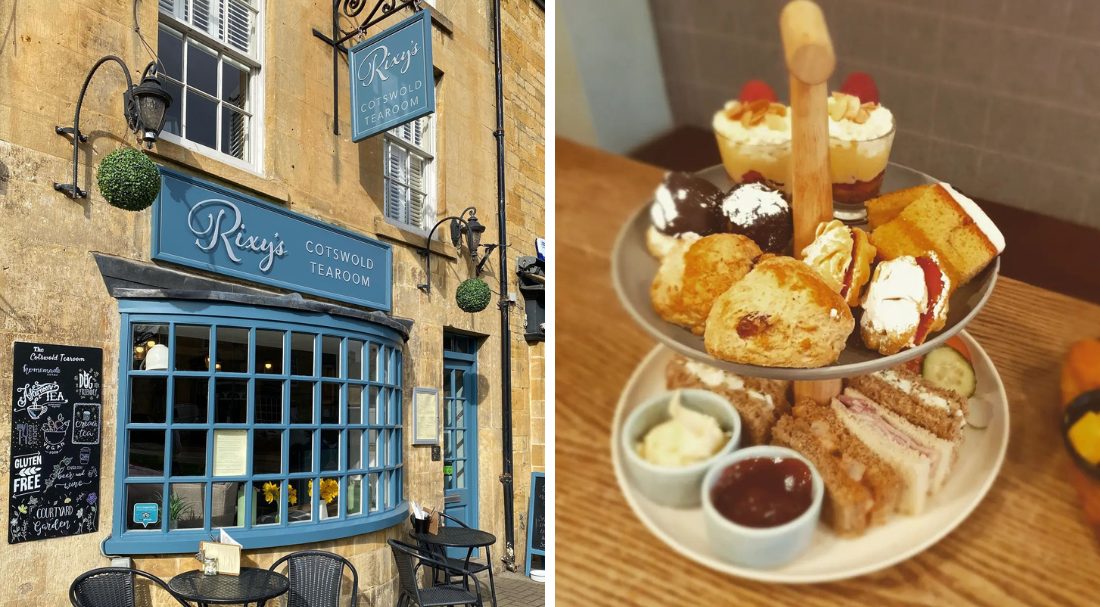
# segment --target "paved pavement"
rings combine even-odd
[[[494,576],[499,607],[543,607],[545,603],[545,596],[546,588],[544,583],[536,582],[527,577],[517,573],[505,572]],[[488,589],[483,587],[483,596],[486,600],[485,604],[490,606]]]

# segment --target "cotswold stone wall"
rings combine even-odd
[[[77,203],[54,191],[51,184],[71,180],[71,147],[53,128],[71,123],[79,88],[92,64],[104,54],[120,55],[136,72],[151,59],[135,34],[131,1],[71,0],[64,2],[0,1],[0,396],[12,394],[11,343],[20,340],[104,348],[103,506],[99,533],[3,547],[6,583],[0,586],[0,607],[66,605],[69,582],[83,570],[109,565],[99,550],[117,515],[114,493],[119,317],[116,301],[108,295],[90,254],[95,251],[148,262],[150,253],[150,211],[131,213],[108,206],[94,186],[94,167],[111,149],[135,143],[121,116],[122,78],[116,66],[101,67],[89,89],[80,119],[89,141],[82,156],[81,187],[91,192],[90,199]],[[264,92],[262,168],[257,172],[246,171],[163,141],[150,153],[157,162],[250,192],[299,212],[394,244],[393,315],[416,320],[405,350],[405,403],[415,386],[440,386],[442,371],[442,340],[445,327],[486,336],[479,351],[479,524],[499,537],[493,556],[503,555],[504,522],[501,483],[501,394],[499,324],[496,302],[479,314],[463,314],[452,301],[456,285],[473,274],[473,266],[447,243],[433,261],[430,297],[415,287],[425,279],[423,260],[415,249],[423,239],[399,230],[382,220],[382,136],[351,143],[346,64],[341,62],[340,135],[332,134],[332,51],[310,32],[330,29],[330,1],[264,1]],[[497,242],[494,80],[491,0],[437,0],[440,21],[433,29],[433,59],[439,71],[437,157],[438,216],[456,213],[473,204],[487,229],[483,242]],[[544,234],[543,163],[543,13],[529,0],[504,0],[504,26],[510,291],[516,292],[516,257],[534,254],[534,237]],[[530,471],[544,466],[543,348],[525,343],[522,297],[512,311],[514,461],[516,486],[517,561],[522,565]],[[317,548],[344,553],[358,569],[362,605],[393,605],[395,570],[385,540],[404,535],[404,526],[358,537],[288,548],[246,551],[245,564],[264,567],[293,548]],[[428,448],[405,446],[405,497],[429,504],[441,504],[443,482],[440,462],[431,462]],[[187,555],[135,559],[138,566],[166,578],[198,565]],[[137,0],[137,24],[156,48],[157,2]],[[0,457],[10,456],[10,407],[0,407]],[[7,523],[8,465],[0,465],[0,520]],[[495,253],[484,277],[496,292],[499,269]]]

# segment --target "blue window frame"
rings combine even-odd
[[[407,513],[402,484],[402,338],[389,327],[325,314],[196,301],[122,300],[114,527],[103,548],[109,554],[187,553],[222,527],[247,548],[289,545],[351,536],[400,524]]]

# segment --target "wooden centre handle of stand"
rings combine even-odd
[[[794,254],[800,257],[802,249],[814,239],[816,227],[822,222],[832,220],[832,193],[828,157],[828,144],[827,81],[835,67],[835,57],[829,33],[820,6],[808,0],[794,0],[786,5],[780,14],[780,28],[786,63],[789,71],[792,139],[791,171],[794,238]]]
[[[792,135],[791,177],[792,183],[792,210],[794,233],[794,254],[800,257],[803,249],[814,239],[817,226],[822,222],[831,220],[833,215],[831,178],[829,170],[828,143],[827,82],[835,67],[835,55],[823,13],[818,5],[808,0],[794,0],[786,5],[780,14],[780,30],[786,63],[789,73]],[[812,381],[794,381],[793,386],[795,401],[808,398],[820,404],[826,404],[842,390],[842,379]]]

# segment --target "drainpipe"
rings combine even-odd
[[[515,554],[512,417],[511,376],[511,351],[509,313],[511,304],[508,294],[506,206],[504,126],[502,71],[501,31],[501,15],[500,0],[494,0],[494,22],[496,113],[497,170],[499,279],[499,299],[500,319],[502,398],[502,451],[503,469],[500,479],[503,486],[505,531],[505,551],[502,562],[508,571],[516,571]]]

